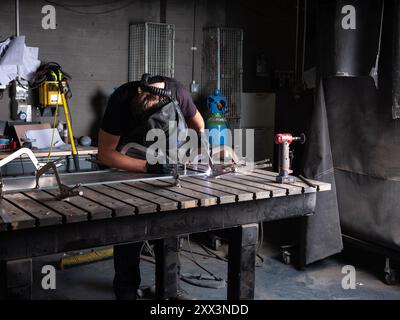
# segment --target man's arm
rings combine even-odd
[[[194,116],[190,118],[185,118],[188,127],[194,130],[198,133],[199,133],[204,130],[205,124],[203,118],[198,110],[196,110],[196,112]]]
[[[114,168],[130,171],[143,173],[147,172],[146,164],[146,160],[136,159],[122,154],[116,150],[120,137],[108,133],[100,128],[99,134],[98,155],[99,161],[105,165]]]

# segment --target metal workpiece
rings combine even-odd
[[[111,169],[109,170],[104,170],[83,172],[65,173],[58,173],[60,180],[67,186],[74,186],[78,184],[82,186],[88,186],[106,184],[115,184],[125,182],[143,181],[164,178],[173,178],[173,175],[166,175],[142,173],[136,173]],[[29,191],[36,188],[36,176],[21,176],[19,177],[9,177],[3,178],[3,193],[11,193]],[[58,183],[55,174],[49,173],[40,177],[40,190],[49,190],[58,188]],[[189,169],[188,168],[186,176],[200,175],[204,175],[204,173],[198,172],[194,172]]]
[[[34,154],[31,149],[25,148],[20,148],[20,149],[14,152],[0,161],[0,168],[2,167],[13,160],[18,158],[25,154],[29,157],[36,169],[38,169],[42,166],[41,165],[38,160]]]

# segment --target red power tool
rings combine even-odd
[[[279,145],[279,174],[276,178],[277,183],[292,183],[296,181],[296,178],[289,175],[293,172],[290,168],[291,161],[290,150],[290,144],[295,141],[298,141],[302,144],[304,144],[306,139],[303,132],[299,137],[295,137],[288,133],[280,133],[275,135],[275,143]]]

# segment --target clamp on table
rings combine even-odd
[[[36,188],[38,189],[40,188],[39,184],[39,180],[41,176],[48,172],[48,171],[53,170],[53,171],[55,175],[58,187],[60,192],[56,197],[57,199],[61,200],[74,196],[81,196],[84,194],[83,193],[80,189],[80,184],[78,184],[72,187],[62,184],[62,183],[57,170],[57,162],[49,161],[43,166],[39,168],[36,172]]]
[[[20,148],[20,149],[1,160],[0,161],[0,169],[5,165],[15,159],[23,155],[27,155],[33,164],[36,169],[36,188],[39,189],[39,178],[50,170],[53,170],[60,192],[59,196],[57,194],[57,199],[61,200],[73,196],[81,195],[84,193],[79,190],[80,186],[79,184],[72,187],[69,187],[63,184],[62,183],[57,170],[57,167],[61,165],[61,161],[50,161],[46,163],[40,163],[30,148]],[[1,181],[0,186],[0,196],[4,195],[3,194],[3,184]]]
[[[231,173],[244,173],[249,172],[255,169],[260,169],[272,167],[272,164],[271,164],[269,159],[265,159],[260,161],[247,163],[246,161],[238,162],[240,163],[222,164],[213,164],[210,169],[211,169],[210,172],[209,176],[216,178],[223,175]]]
[[[260,161],[254,162],[249,162],[244,159],[239,159],[232,147],[226,146],[218,146],[213,149],[212,155],[209,151],[207,154],[208,169],[205,172],[207,176],[217,178],[220,176],[231,173],[243,173],[251,171],[255,169],[259,169],[272,167],[272,164],[270,163],[270,159],[265,159]],[[221,152],[227,153],[231,155],[232,161],[231,163],[215,163],[213,159],[213,154],[221,154]],[[193,163],[199,163],[199,157],[197,160]],[[197,170],[191,167],[190,169],[195,171]],[[199,155],[200,158],[203,155]]]
[[[137,153],[134,154],[141,156],[141,157],[145,157],[147,152],[147,148],[144,146],[137,143],[132,142],[125,145],[124,145],[120,152],[121,154],[126,155],[127,155],[129,150],[132,149]],[[183,166],[183,173],[185,176],[186,172],[186,164],[181,164],[177,162],[176,162],[173,169],[172,174],[174,181],[172,185],[177,187],[181,187],[180,180],[180,175],[181,177],[180,170],[180,166],[184,165]]]

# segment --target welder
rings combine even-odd
[[[137,143],[143,146],[147,132],[156,118],[159,126],[164,127],[168,125],[169,121],[185,122],[188,128],[201,132],[204,128],[204,121],[193,101],[191,95],[181,83],[174,79],[161,76],[151,76],[145,73],[140,81],[129,82],[116,89],[109,99],[99,133],[98,156],[99,161],[109,167],[141,173],[169,173],[170,168],[169,164],[149,164],[145,158],[123,155],[118,151],[128,143]],[[136,293],[141,281],[139,265],[142,243],[136,243],[114,246],[114,261],[115,275],[113,284],[116,298],[127,300],[136,299]],[[157,113],[163,112],[162,117]]]

